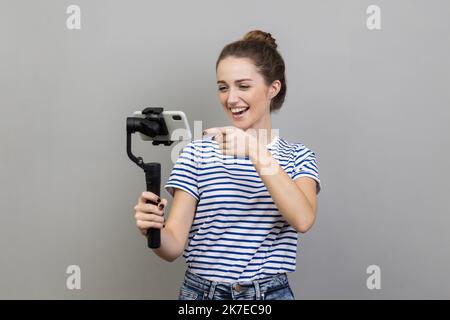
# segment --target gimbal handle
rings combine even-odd
[[[161,167],[160,163],[144,163],[143,166],[145,173],[147,191],[151,192],[160,197],[161,173]],[[160,229],[155,228],[151,228],[147,230],[148,248],[160,248]],[[152,204],[156,205],[158,204],[150,200],[145,201]]]

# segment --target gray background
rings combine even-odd
[[[220,1],[9,1],[1,0],[0,5],[0,181],[0,298],[63,299],[95,298],[176,299],[185,268],[183,257],[171,263],[161,260],[146,248],[145,240],[136,230],[133,208],[141,191],[145,189],[143,172],[127,158],[125,151],[125,118],[143,105],[160,105],[169,110],[182,110],[188,114],[192,127],[194,120],[203,120],[204,128],[229,124],[216,94],[215,61],[224,45],[241,37],[249,30],[261,29],[272,33],[286,62],[288,87],[286,102],[280,113],[273,116],[273,124],[286,140],[303,142],[316,152],[323,188],[319,196],[319,211],[315,227],[300,237],[297,271],[289,277],[297,299],[387,299],[450,298],[449,170],[450,78],[450,3],[446,1]],[[169,148],[156,149],[136,138],[134,151],[149,160],[163,162],[162,181],[166,181],[172,167]],[[382,31],[369,31],[366,27],[366,9],[371,3],[381,6]],[[66,285],[66,267],[73,264],[81,266],[81,290],[67,290]],[[71,3],[81,6],[81,30],[68,30],[66,9]],[[368,290],[366,268],[373,263],[381,268],[381,290]],[[164,189],[161,196],[171,199]]]

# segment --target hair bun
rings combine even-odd
[[[248,41],[254,40],[263,42],[267,45],[276,50],[277,46],[275,39],[270,35],[272,34],[259,30],[253,30],[248,32],[247,32],[241,40]]]

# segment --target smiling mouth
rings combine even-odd
[[[231,111],[234,116],[242,115],[244,113],[249,110],[249,107],[239,107],[235,108],[230,108]]]

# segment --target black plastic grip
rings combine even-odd
[[[146,163],[144,168],[146,180],[146,186],[148,191],[160,196],[161,172],[161,167],[160,163]],[[153,249],[160,247],[160,229],[150,228],[147,233],[148,243],[148,247]],[[147,199],[147,203],[152,203],[150,204],[158,205],[157,203]]]

